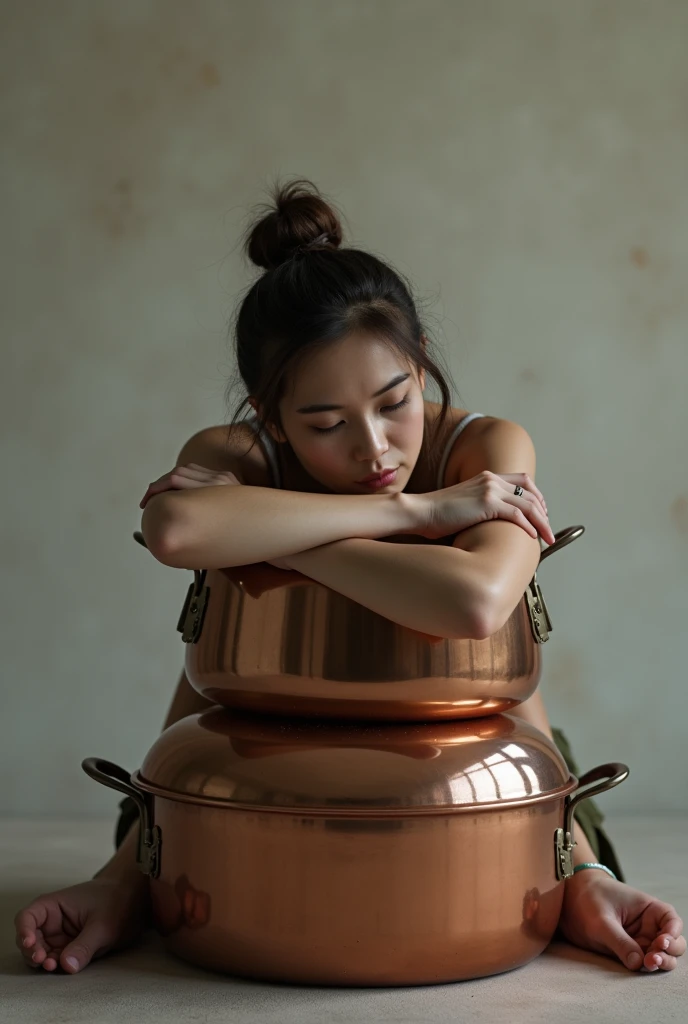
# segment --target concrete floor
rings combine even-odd
[[[598,1024],[682,1021],[688,1019],[688,963],[680,962],[676,971],[632,974],[618,962],[559,943],[552,943],[541,957],[517,971],[485,979],[445,985],[386,989],[315,988],[260,983],[214,974],[189,966],[165,953],[157,936],[151,931],[137,947],[95,961],[81,974],[74,976],[35,971],[25,966],[15,946],[12,919],[16,911],[40,893],[88,879],[111,854],[113,821],[52,822],[0,820],[0,1021],[27,1024],[103,1024],[201,1022],[269,1022],[311,1024],[388,1021],[403,1024],[459,1021],[564,1024],[589,1019]],[[605,820],[631,884],[673,904],[688,924],[688,880],[685,869],[688,844],[688,816],[609,817]]]

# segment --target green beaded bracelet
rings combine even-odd
[[[616,876],[612,870],[606,866],[599,863],[589,862],[575,866],[573,871],[574,875],[576,872],[586,868],[597,868],[607,872],[611,877],[617,880]]]

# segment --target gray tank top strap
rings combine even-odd
[[[269,432],[260,426],[256,413],[251,413],[244,421],[252,428],[259,438],[264,448],[266,456],[270,465],[274,488],[280,488],[282,486],[278,462],[275,442]]]
[[[438,472],[436,484],[436,489],[443,489],[444,485],[444,478],[447,465],[452,448],[456,439],[467,425],[475,419],[484,417],[487,415],[479,412],[474,412],[468,414],[458,422],[452,431],[449,437],[443,453]]]

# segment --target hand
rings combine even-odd
[[[54,972],[59,966],[69,974],[79,973],[94,958],[133,942],[145,928],[148,903],[147,880],[141,875],[141,880],[129,881],[102,877],[61,890],[40,896],[15,916],[16,942],[28,966]]]
[[[452,486],[417,496],[422,499],[425,510],[424,522],[418,532],[427,539],[437,539],[463,530],[476,524],[502,518],[518,525],[535,538],[540,534],[547,544],[553,544],[555,539],[547,517],[547,507],[542,495],[528,475],[524,473],[502,475],[484,471],[468,480]],[[515,493],[516,484],[524,488],[524,493],[518,497]]]
[[[177,466],[172,470],[150,484],[140,503],[140,508],[144,508],[152,496],[173,489],[186,489],[211,486],[226,485],[242,485],[233,472],[223,472],[208,469],[193,463],[184,466]]]
[[[686,939],[682,936],[683,922],[673,907],[625,884],[596,869],[586,869],[566,880],[563,908],[558,926],[565,938],[575,945],[609,956],[616,957],[632,971],[644,967],[647,971],[672,970],[676,967],[676,958],[686,951]]]

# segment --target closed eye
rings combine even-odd
[[[406,397],[396,404],[391,406],[382,407],[380,411],[386,413],[396,411],[408,404],[409,400],[408,394]],[[341,424],[341,422],[331,427],[325,428],[315,427],[311,428],[320,433],[324,433],[325,434],[330,433],[338,429]]]

